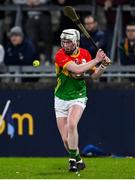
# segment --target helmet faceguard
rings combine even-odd
[[[73,53],[79,45],[80,37],[80,32],[78,30],[74,29],[65,29],[67,30],[63,30],[61,36],[60,35],[61,43],[61,47],[63,47],[64,48],[66,53],[69,54],[73,54]],[[72,42],[73,45],[69,48],[69,50],[66,48],[64,46],[62,41],[65,41],[63,40],[68,40]]]

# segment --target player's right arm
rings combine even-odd
[[[66,69],[74,73],[79,74],[80,74],[89,70],[93,68],[100,62],[102,62],[106,55],[103,51],[103,50],[100,49],[97,51],[96,58],[84,64],[81,64],[77,65],[77,64],[73,62],[66,65]]]

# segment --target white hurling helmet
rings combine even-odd
[[[80,32],[78,30],[74,29],[66,29],[62,31],[61,36],[60,37],[62,41],[62,39],[69,40],[70,40],[77,45],[80,40]]]

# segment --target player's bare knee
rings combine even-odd
[[[77,124],[73,122],[71,123],[69,123],[68,126],[68,132],[76,130],[77,126]]]

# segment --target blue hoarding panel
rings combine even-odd
[[[8,99],[12,100],[11,101],[12,113],[12,117],[14,121],[15,127],[15,133],[12,139],[7,135],[7,121],[5,117],[4,122],[0,128],[0,156],[65,156],[66,152],[64,148],[57,128],[54,111],[53,104],[53,99],[54,97],[52,88],[47,90],[24,90],[4,91],[0,91],[0,115],[2,112],[5,104]],[[119,155],[135,155],[135,119],[134,121],[135,115],[134,105],[135,99],[135,90],[93,90],[88,92],[89,99],[87,105],[87,107],[79,124],[79,136],[80,141],[79,145],[81,149],[88,144],[93,144],[103,149],[104,151]]]

